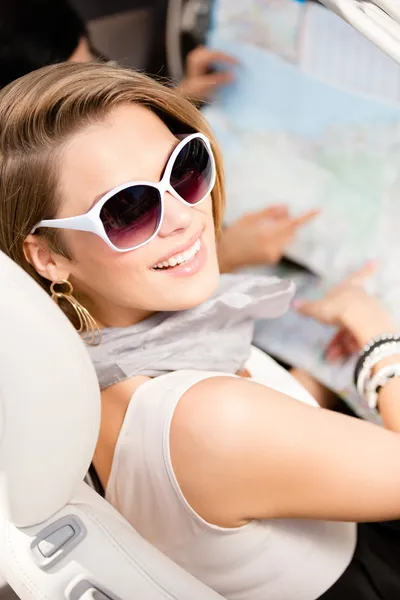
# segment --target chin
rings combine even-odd
[[[199,249],[190,259],[167,268],[156,267],[152,275],[154,293],[159,300],[156,310],[163,311],[175,311],[191,309],[203,303],[213,295],[219,283],[219,267],[214,240],[209,240],[205,235]]]
[[[165,297],[166,303],[169,307],[164,306],[161,310],[177,311],[191,309],[200,305],[211,297],[215,292],[219,282],[219,274],[218,263],[214,265],[210,265],[202,271],[191,277],[184,278],[174,282],[170,289],[170,293]]]
[[[218,286],[219,280],[219,270],[216,268],[214,272],[203,278],[203,281],[195,281],[192,285],[188,285],[182,298],[185,302],[185,305],[180,310],[190,309],[200,305],[211,297],[215,292]]]

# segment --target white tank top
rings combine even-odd
[[[335,583],[350,563],[356,544],[356,524],[317,521],[275,520],[256,520],[240,528],[228,529],[209,524],[192,509],[181,492],[172,467],[169,448],[170,426],[174,411],[181,397],[191,386],[204,379],[227,374],[211,372],[179,371],[158,377],[142,385],[134,394],[128,408],[116,447],[111,473],[106,493],[106,497],[143,537],[200,580],[229,600],[315,600]],[[311,405],[317,404],[294,378],[264,353],[253,348],[247,367],[254,380]]]

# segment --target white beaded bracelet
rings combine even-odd
[[[357,379],[357,390],[360,396],[364,396],[367,382],[370,378],[373,367],[384,359],[400,353],[400,342],[396,341],[388,342],[377,347],[366,359],[363,364]]]
[[[374,410],[377,408],[378,398],[379,392],[389,381],[395,377],[400,377],[400,364],[393,364],[381,368],[368,383],[366,393],[366,399],[370,408]]]

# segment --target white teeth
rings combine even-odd
[[[153,268],[156,269],[161,269],[169,267],[173,267],[179,264],[181,264],[190,260],[197,254],[201,247],[200,237],[189,249],[184,252],[171,257],[168,261],[165,261],[161,263],[157,263]]]

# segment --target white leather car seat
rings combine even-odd
[[[100,417],[100,396],[95,374],[84,344],[62,313],[41,288],[6,256],[0,252],[0,569],[4,577],[22,600],[135,600],[221,600],[220,596],[189,575],[142,539],[111,506],[83,481],[91,461],[98,433]]]

